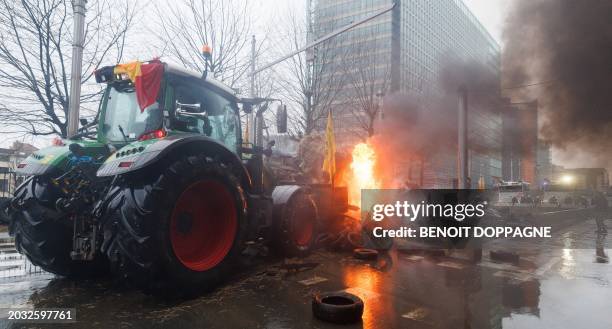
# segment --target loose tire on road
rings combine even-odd
[[[60,192],[51,183],[47,177],[32,177],[24,182],[17,190],[9,211],[10,222],[9,226],[10,234],[14,236],[16,248],[19,252],[25,254],[32,263],[49,272],[68,277],[85,277],[101,275],[108,271],[107,263],[103,257],[92,261],[75,261],[71,259],[73,230],[72,222],[68,214],[57,211],[54,206],[56,201],[60,196]]]
[[[235,267],[243,246],[247,228],[246,201],[242,188],[230,168],[212,158],[202,155],[181,157],[161,169],[138,173],[140,177],[124,177],[124,182],[111,188],[106,199],[106,209],[102,218],[104,234],[102,249],[108,256],[113,272],[120,280],[154,294],[166,294],[192,295],[212,288],[228,275],[231,269]]]
[[[314,316],[319,319],[325,321],[340,324],[345,324],[354,323],[360,321],[362,317],[364,309],[364,303],[358,296],[344,292],[331,292],[314,295],[312,302],[312,311]]]
[[[353,250],[353,257],[357,259],[364,260],[375,260],[377,259],[379,254],[377,250],[364,248],[357,248]]]

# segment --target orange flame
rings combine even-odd
[[[375,176],[376,153],[373,148],[367,143],[359,143],[354,148],[352,152],[352,163],[350,164],[351,172],[348,179],[348,184],[349,200],[350,204],[361,207],[361,189],[376,189],[380,188],[380,184]]]

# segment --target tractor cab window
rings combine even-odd
[[[235,151],[237,146],[239,125],[235,102],[204,86],[194,83],[182,83],[174,85],[175,102],[173,111],[174,111],[173,129],[188,132],[202,134],[212,138],[222,143],[231,150]]]
[[[160,128],[162,124],[163,119],[160,107],[157,101],[143,110],[142,112],[138,104],[134,87],[132,83],[125,81],[121,81],[108,86],[103,102],[104,110],[104,119],[101,126],[103,136],[110,142],[122,143],[127,141],[129,142],[137,139],[144,134]]]

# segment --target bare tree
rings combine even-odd
[[[0,123],[8,132],[35,135],[54,135],[66,136],[66,120],[68,109],[72,36],[72,8],[69,1],[59,0],[0,0]],[[93,76],[93,70],[105,61],[116,62],[122,58],[125,37],[131,25],[134,9],[126,2],[110,0],[89,0],[88,5],[84,47],[82,84],[86,84]],[[81,102],[86,106],[88,102],[93,102],[100,93],[100,88],[84,87]]]
[[[251,20],[250,6],[247,1],[225,0],[178,0],[165,3],[156,7],[157,15],[160,21],[160,31],[156,32],[158,39],[164,46],[163,54],[170,57],[189,69],[202,72],[206,69],[206,63],[201,54],[202,45],[209,45],[212,49],[212,59],[209,69],[216,78],[232,87],[236,87],[247,80],[250,62]],[[260,42],[256,53],[260,54],[262,42]]]
[[[278,97],[279,87],[273,71],[267,70],[260,72],[256,76],[254,83],[255,96],[256,95],[261,98],[270,99],[270,100],[254,106],[253,111],[256,112],[260,110],[264,110],[263,123],[263,130],[265,138],[270,138],[271,130],[275,133],[276,113],[275,108],[276,108],[275,104],[280,100]],[[242,125],[245,131],[243,131],[243,140],[247,142],[246,132],[247,118],[248,114],[241,112]],[[260,56],[256,56],[256,65],[261,65],[257,62]],[[254,141],[248,139],[249,143]],[[249,127],[249,129],[254,129],[254,127]],[[251,130],[250,133],[254,133]]]
[[[376,35],[372,33],[369,37],[364,37],[363,41],[354,44],[353,50],[351,56],[345,60],[345,70],[350,86],[350,90],[345,96],[350,102],[349,110],[356,120],[358,127],[358,134],[370,137],[374,135],[374,125],[375,121],[380,115],[382,103],[382,99],[390,86],[391,72],[390,58],[386,59],[382,56],[390,56],[389,52],[382,47],[377,47],[377,42]]]
[[[313,49],[296,55],[287,60],[280,70],[280,92],[287,101],[292,109],[289,113],[289,134],[295,139],[300,139],[318,129],[337,100],[342,88],[346,83],[344,71],[337,69],[346,53],[335,38],[317,46]],[[307,20],[289,16],[288,29],[284,29],[284,41],[279,43],[286,47],[279,47],[280,52],[287,53],[301,48],[307,41]],[[313,30],[311,40],[315,39],[322,31]]]

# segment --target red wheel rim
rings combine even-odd
[[[170,228],[170,237],[173,250],[175,255],[182,264],[193,271],[206,271],[218,265],[227,255],[232,247],[238,226],[236,205],[230,191],[220,182],[213,180],[201,180],[191,185],[179,196],[172,213]]]
[[[294,240],[296,245],[301,247],[309,245],[311,241],[313,236],[314,226],[310,220],[305,220],[294,225]]]
[[[301,247],[305,247],[309,245],[314,235],[315,226],[313,220],[315,214],[307,201],[299,200],[296,208],[294,209],[290,217],[291,236],[295,245]]]

